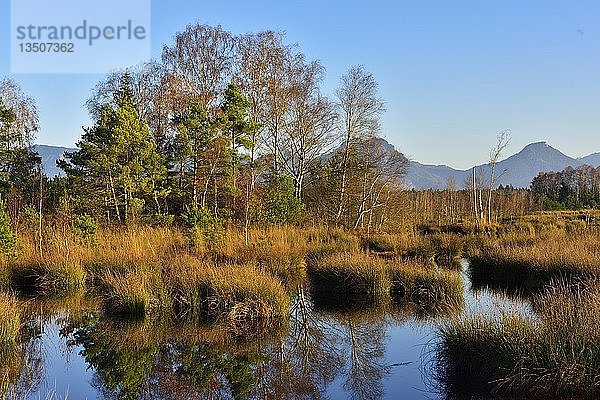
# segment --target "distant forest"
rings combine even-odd
[[[585,165],[576,168],[568,167],[561,172],[544,172],[535,177],[532,183],[531,189],[540,205],[545,209],[569,209],[594,208],[600,206],[600,167],[596,168]]]

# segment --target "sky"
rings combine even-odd
[[[320,60],[326,71],[322,92],[333,97],[341,75],[351,66],[361,64],[374,75],[387,108],[382,125],[382,135],[407,156],[422,163],[443,164],[465,169],[487,160],[490,148],[494,146],[497,132],[510,128],[513,139],[503,155],[510,156],[531,142],[544,141],[571,156],[583,156],[600,150],[600,1],[480,1],[445,0],[383,1],[212,1],[154,0],[151,4],[151,53],[153,58],[160,58],[162,47],[173,43],[174,35],[193,22],[219,25],[236,34],[269,29],[285,31],[288,43],[297,43],[308,58]],[[71,146],[79,139],[83,127],[92,124],[84,104],[102,74],[10,74],[10,0],[0,0],[0,75],[14,78],[26,93],[37,100],[41,128],[37,136],[37,143]]]

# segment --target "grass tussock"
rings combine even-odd
[[[286,321],[289,314],[289,297],[279,282],[270,276],[250,267],[225,266],[210,270],[206,288],[206,296],[207,315],[218,320],[226,320],[234,331],[246,333],[253,329],[264,330],[272,324],[279,325]]]
[[[304,256],[292,255],[287,255],[272,255],[268,257],[264,257],[257,260],[256,265],[259,269],[279,279],[283,283],[285,287],[292,288],[296,287],[305,282],[307,277],[306,268],[306,262]]]
[[[434,248],[436,249],[436,253],[434,257],[437,264],[444,267],[450,267],[456,269],[460,268],[460,260],[463,255],[465,240],[464,238],[455,234],[442,234],[431,237],[430,239]]]
[[[600,394],[600,291],[595,281],[594,285],[585,284],[573,285],[562,284],[548,288],[533,300],[539,318],[508,313],[496,316],[472,316],[451,321],[440,328],[441,341],[437,351],[436,366],[440,381],[446,388],[454,393],[473,393],[512,396],[518,395],[528,398],[597,398]]]
[[[55,260],[49,258],[45,260],[40,260],[32,264],[14,264],[10,271],[10,279],[11,285],[22,293],[39,295],[44,297],[67,295],[81,291],[85,288],[86,284],[87,273],[83,266],[77,261]]]
[[[399,259],[387,260],[370,256],[366,253],[343,253],[327,256],[309,269],[309,273],[313,297],[317,303],[335,303],[340,306],[356,307],[362,305],[380,305],[392,300],[397,304],[410,302],[425,310],[435,312],[444,309],[455,309],[463,305],[463,286],[461,278],[456,272],[440,270],[417,262],[409,262]]]
[[[369,257],[366,253],[340,253],[324,257],[309,269],[309,275],[314,298],[324,300],[329,299],[335,301],[345,301],[350,304],[362,302],[372,304],[382,303],[388,299],[391,287],[391,282],[386,261],[381,259]]]
[[[480,286],[487,283],[491,286],[527,289],[539,289],[553,279],[560,278],[570,279],[588,276],[600,276],[600,235],[596,233],[589,233],[581,235],[569,235],[562,233],[560,234],[533,238],[519,235],[507,237],[482,246],[478,254],[475,254],[471,260],[470,274],[473,281]]]
[[[228,324],[231,330],[241,335],[263,332],[286,323],[289,316],[290,299],[280,281],[276,278],[252,266],[225,265],[216,267],[199,260],[188,260],[183,260],[171,270],[171,276],[176,312],[182,319],[219,322]]]
[[[357,235],[338,228],[281,226],[249,229],[248,233],[230,226],[213,246],[190,249],[184,235],[174,227],[105,227],[100,227],[93,241],[83,241],[67,229],[48,229],[43,239],[43,253],[39,253],[34,237],[24,236],[21,253],[7,265],[14,286],[34,289],[36,294],[50,295],[83,292],[101,297],[108,313],[132,319],[149,317],[159,311],[173,311],[177,317],[225,322],[241,332],[243,324],[260,329],[285,321],[289,312],[289,293],[305,282],[308,274],[315,293],[337,301],[343,299],[350,303],[360,302],[372,304],[389,302],[393,281],[398,281],[400,272],[392,272],[400,257],[429,265],[436,254],[447,254],[439,259],[455,260],[460,250],[452,235],[446,233],[426,238],[409,233],[372,236],[375,241],[366,248]],[[449,274],[427,272],[416,268],[410,282],[410,300],[422,304],[449,300],[452,283]],[[379,250],[394,249],[391,258],[382,257],[373,250],[377,245]],[[403,283],[408,286],[410,272],[404,271]]]
[[[134,319],[142,319],[149,315],[160,306],[160,296],[157,295],[156,286],[150,276],[137,272],[133,271],[122,274],[110,271],[106,271],[101,275],[101,279],[104,290],[103,296],[105,303],[105,308],[108,313],[116,316]]]
[[[323,258],[331,255],[343,253],[356,253],[360,251],[360,240],[356,235],[339,228],[325,228],[314,227],[307,230],[306,233],[308,240],[308,251],[306,257],[308,265],[313,265]]]
[[[399,257],[407,261],[411,261],[440,266],[456,268],[459,264],[460,259],[463,255],[463,251],[465,239],[462,235],[451,233],[419,234],[382,234],[372,235],[362,239],[362,247],[371,253],[380,257],[391,259]]]
[[[390,265],[391,289],[392,296],[396,303],[400,303],[409,301],[415,304],[425,312],[437,312],[445,310],[456,310],[461,308],[464,303],[464,286],[460,275],[452,271],[438,270],[414,263],[401,262]]]

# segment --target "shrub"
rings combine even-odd
[[[95,243],[98,228],[97,224],[92,217],[87,214],[83,214],[78,216],[73,222],[73,230],[75,235],[81,242],[86,243]]]
[[[294,185],[292,179],[288,176],[284,175],[272,174],[268,179],[264,195],[264,220],[268,223],[291,223],[300,221],[302,219],[303,205],[300,199],[296,198]]]
[[[0,200],[0,253],[1,253],[7,256],[13,256],[16,249],[16,238],[15,234],[11,231],[10,221],[9,217],[6,211],[5,205]]]
[[[195,248],[202,245],[214,246],[220,243],[223,239],[224,231],[223,232],[222,222],[205,207],[198,207],[196,204],[191,207],[187,207],[182,215],[182,219],[187,230],[186,234],[190,247]]]

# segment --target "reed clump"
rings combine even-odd
[[[533,300],[538,317],[508,313],[495,316],[472,316],[449,321],[440,328],[440,343],[438,347],[436,365],[440,380],[445,387],[455,393],[470,393],[507,396],[517,396],[536,399],[549,398],[597,398],[600,393],[600,291],[595,280],[594,284],[562,284],[551,286]]]
[[[436,253],[434,257],[437,264],[444,267],[451,267],[456,269],[460,267],[460,260],[463,255],[463,251],[465,243],[465,239],[459,235],[453,234],[442,234],[438,235],[432,236],[430,240],[434,248]]]
[[[253,257],[258,258],[275,254],[296,255],[302,255],[306,254],[308,247],[307,235],[304,229],[292,226],[272,226],[263,228],[250,228],[247,233],[247,242],[245,232],[239,228],[231,227],[226,230],[224,240],[214,249],[217,260],[232,261],[240,262],[240,259],[245,260],[249,257]]]
[[[363,248],[377,256],[391,259],[400,257],[406,260],[432,264],[436,264],[440,266],[457,268],[463,253],[465,238],[461,235],[453,233],[415,234],[401,233],[403,234],[381,234],[371,235],[362,239],[362,244]]]
[[[553,279],[562,277],[568,279],[589,276],[600,276],[600,235],[596,233],[590,233],[583,235],[569,235],[563,233],[555,235],[543,236],[534,239],[511,236],[483,246],[480,250],[471,260],[470,274],[474,280],[483,284],[487,282],[494,286],[520,287],[527,290],[532,289],[539,289]]]
[[[321,259],[330,255],[345,253],[358,253],[360,250],[360,241],[357,236],[349,232],[339,228],[313,227],[306,230],[306,235],[308,239],[308,251],[306,257],[308,266],[315,264]]]
[[[259,229],[253,228],[248,231],[248,243],[242,230],[231,228],[227,229],[223,241],[213,248],[208,257],[213,258],[216,264],[252,265],[259,269],[276,277],[287,287],[292,287],[302,283],[306,276],[305,256],[308,250],[307,238],[305,233],[300,229],[292,226],[278,226]]]
[[[460,277],[456,272],[443,270],[427,267],[417,263],[397,262],[389,266],[391,282],[391,291],[393,300],[398,303],[408,301],[412,302],[425,311],[438,312],[444,310],[460,309],[464,302],[464,286]]]
[[[32,264],[14,264],[10,270],[10,282],[13,287],[24,293],[45,296],[65,295],[83,290],[86,286],[87,272],[80,262],[73,260],[55,260],[51,257],[44,260],[40,260]]]
[[[375,234],[362,238],[362,247],[376,253],[398,253],[410,239],[408,239],[406,235],[400,234]]]
[[[268,256],[264,256],[255,261],[256,266],[261,270],[279,279],[285,287],[293,288],[305,282],[307,277],[305,256],[297,255],[273,254]]]
[[[244,266],[227,266],[210,269],[206,289],[206,295],[207,315],[217,320],[226,320],[234,332],[249,333],[254,330],[263,331],[272,326],[278,326],[284,323],[289,315],[289,297],[278,280],[253,268]]]
[[[312,295],[315,301],[331,307],[332,301],[336,307],[345,306],[352,308],[363,305],[381,305],[392,300],[397,304],[411,302],[425,311],[437,312],[446,309],[456,309],[463,305],[463,283],[458,273],[441,269],[416,261],[406,261],[401,258],[385,259],[370,256],[365,252],[333,254],[325,257],[309,268]]]
[[[172,269],[170,278],[176,313],[181,318],[212,322],[226,322],[232,330],[242,335],[261,332],[288,323],[290,299],[280,281],[276,278],[254,267],[245,265],[230,265],[214,266],[200,260],[188,260],[182,260]]]
[[[365,253],[342,253],[329,255],[321,259],[309,269],[309,276],[314,297],[338,301],[342,300],[350,303],[357,302],[364,302],[376,304],[386,301],[389,297],[391,285],[388,266],[386,260],[370,257]]]
[[[104,298],[105,305],[105,309],[109,314],[130,319],[143,319],[148,316],[161,305],[160,301],[161,297],[158,293],[156,281],[154,283],[151,275],[142,273],[139,271],[130,271],[124,274],[111,271],[105,271],[100,277],[103,289],[102,297]]]

